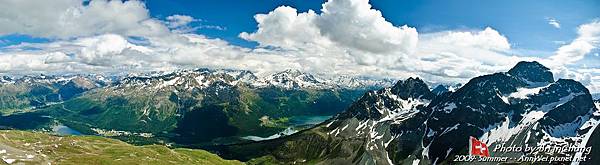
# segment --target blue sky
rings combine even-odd
[[[469,0],[437,1],[381,0],[230,0],[192,1],[174,0],[120,1],[98,0],[89,1],[75,0],[31,1],[15,0],[0,0],[0,75],[28,74],[99,73],[105,74],[157,71],[168,71],[198,67],[243,69],[262,74],[291,69],[328,76],[353,75],[400,79],[411,77],[420,77],[434,83],[463,83],[473,77],[507,70],[520,61],[537,61],[549,67],[557,78],[568,78],[580,81],[593,91],[600,91],[600,1],[590,0],[567,1],[549,0],[544,1],[520,0],[487,1]]]
[[[466,29],[481,29],[490,26],[504,34],[515,48],[536,51],[545,51],[539,53],[547,53],[554,50],[560,46],[560,42],[568,42],[576,37],[576,27],[597,18],[600,14],[600,1],[590,0],[568,1],[551,0],[547,1],[521,0],[488,1],[468,0],[442,1],[429,0],[425,1],[403,0],[377,0],[371,2],[373,8],[380,10],[386,19],[396,25],[408,25],[417,28],[419,32],[433,32],[447,30]],[[300,1],[288,0],[244,0],[192,1],[172,0],[170,1],[146,1],[147,6],[153,16],[160,18],[175,14],[184,14],[205,20],[201,23],[226,27],[226,30],[202,29],[197,31],[210,37],[221,38],[236,44],[248,47],[257,45],[239,38],[238,34],[242,32],[251,32],[257,29],[253,16],[258,13],[266,13],[282,5],[291,6],[303,12],[309,10],[320,12],[323,0]],[[556,28],[548,24],[548,18],[559,20],[561,28]]]
[[[489,26],[499,31],[509,39],[514,48],[529,50],[525,53],[532,54],[546,55],[563,44],[575,38],[577,34],[575,28],[580,25],[598,18],[600,14],[600,1],[590,0],[567,1],[553,0],[546,1],[524,0],[489,1],[467,0],[443,1],[428,0],[424,1],[404,0],[379,0],[370,2],[373,8],[381,11],[386,19],[395,25],[408,25],[417,28],[419,32],[431,32],[461,29],[465,30],[474,29],[481,29]],[[313,10],[319,13],[325,0],[302,1],[294,0],[251,0],[187,1],[183,0],[155,1],[144,1],[152,17],[161,18],[176,14],[187,15],[203,20],[194,24],[201,24],[219,26],[226,29],[199,28],[196,32],[210,37],[223,39],[233,44],[246,47],[255,47],[257,43],[247,41],[238,37],[241,32],[251,32],[257,30],[257,24],[253,17],[259,13],[267,13],[279,6],[291,6],[302,12],[309,10]],[[19,35],[5,35],[0,37],[0,46],[14,45],[25,42],[47,42],[51,39]],[[559,21],[561,28],[556,28],[548,24],[549,18]]]

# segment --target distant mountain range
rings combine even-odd
[[[88,81],[99,87],[122,84],[126,85],[129,83],[151,83],[146,80],[159,79],[167,79],[176,76],[190,76],[210,74],[220,76],[220,78],[228,78],[228,80],[233,85],[239,82],[255,87],[265,87],[270,86],[291,89],[307,88],[320,89],[343,88],[366,88],[388,86],[393,84],[394,80],[355,76],[316,76],[293,69],[289,69],[261,77],[256,76],[253,72],[247,70],[219,69],[214,70],[205,68],[190,70],[182,70],[171,72],[154,72],[142,74],[118,75],[107,76],[94,74],[86,75],[28,75],[16,77],[11,77],[6,75],[0,77],[0,84],[4,85],[9,84],[46,84],[63,85],[73,80],[84,81]]]
[[[226,158],[288,164],[307,162],[311,164],[455,164],[461,162],[454,162],[455,155],[468,155],[468,139],[470,135],[481,140],[492,149],[499,145],[525,146],[536,147],[540,146],[559,147],[571,146],[580,147],[592,146],[600,148],[600,131],[596,128],[600,119],[600,102],[594,102],[587,88],[577,81],[566,79],[555,81],[549,69],[536,62],[520,62],[509,71],[476,77],[454,91],[433,93],[425,82],[418,78],[411,78],[397,82],[394,86],[368,92],[346,110],[329,120],[310,129],[279,139],[244,144],[208,147]],[[581,156],[585,153],[579,151],[559,153],[548,151],[538,151],[529,153],[491,152],[492,156],[529,156],[542,155],[565,156]],[[592,150],[591,159],[584,163],[595,164],[599,162],[600,152]]]

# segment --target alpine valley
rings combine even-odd
[[[172,72],[108,77],[99,75],[39,76],[25,76],[14,78],[5,76],[0,79],[0,127],[7,129],[36,130],[66,134],[100,135],[117,138],[135,144],[153,144],[157,143],[183,145],[207,145],[237,143],[246,141],[272,139],[286,134],[290,134],[318,123],[344,110],[366,91],[387,86],[394,82],[390,80],[376,80],[360,77],[343,77],[332,79],[323,79],[295,70],[288,70],[259,78],[249,71],[241,70],[221,70],[197,69]]]

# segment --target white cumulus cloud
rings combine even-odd
[[[323,4],[322,14],[316,20],[316,24],[319,28],[322,34],[326,36],[333,41],[341,45],[366,52],[375,53],[389,53],[399,51],[405,53],[413,52],[418,40],[418,34],[415,28],[412,28],[405,25],[400,27],[395,26],[391,23],[385,20],[380,11],[371,8],[368,0],[331,0]]]
[[[151,19],[143,2],[139,1],[116,1],[98,0],[90,1],[87,6],[79,0],[28,1],[16,0],[4,0],[0,2],[0,26],[0,35],[11,34],[17,34],[30,35],[36,37],[59,38],[66,38],[97,35],[107,33],[112,33],[131,36],[158,36],[168,33],[168,29],[155,19]]]
[[[281,6],[272,11],[267,14],[256,14],[255,19],[258,23],[258,30],[253,33],[242,32],[239,36],[244,39],[258,42],[263,47],[272,46],[287,49],[292,49],[305,48],[317,46],[328,46],[330,41],[323,37],[315,24],[315,19],[317,16],[314,11],[310,10],[305,13],[297,13],[297,9],[286,6]]]
[[[267,14],[259,14],[254,17],[258,23],[258,30],[253,33],[242,32],[239,37],[252,41],[257,41],[262,47],[271,46],[294,50],[316,49],[329,51],[339,54],[345,54],[352,57],[357,63],[367,65],[373,65],[394,62],[414,51],[418,40],[418,34],[415,28],[405,26],[395,26],[385,20],[380,11],[373,9],[367,0],[332,0],[323,4],[323,8],[321,14],[317,14],[311,10],[299,14],[296,9],[286,6],[279,7]]]
[[[594,49],[597,48],[600,43],[600,21],[595,21],[579,26],[577,30],[578,34],[578,37],[568,44],[560,47],[556,53],[550,59],[554,65],[562,65],[571,64],[578,61],[582,59]]]

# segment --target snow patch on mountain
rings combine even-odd
[[[536,122],[542,118],[547,113],[542,111],[532,111],[525,114],[520,122],[516,122],[516,126],[511,127],[511,122],[510,117],[506,116],[504,121],[498,126],[494,125],[492,129],[484,133],[479,139],[489,145],[491,145],[508,141],[510,138],[528,128],[534,127]]]
[[[444,112],[448,113],[453,112],[451,111],[457,108],[457,107],[455,103],[446,103],[443,109],[444,111]]]
[[[546,104],[540,107],[539,110],[546,112],[547,112],[555,108],[568,102],[577,96],[583,95],[586,94],[581,92],[579,93],[568,93],[570,94],[559,99],[560,100],[552,103]]]
[[[540,90],[545,88],[548,86],[541,86],[543,87],[525,88],[519,88],[518,87],[517,92],[512,93],[507,97],[510,98],[525,99],[529,98],[529,96],[537,94],[541,91]]]

